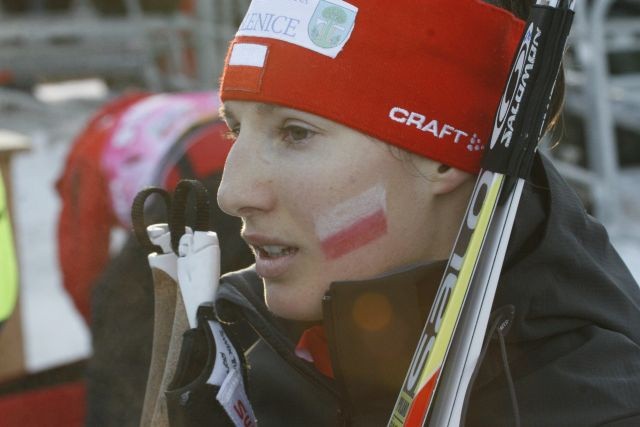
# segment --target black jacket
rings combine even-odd
[[[640,426],[640,289],[611,245],[604,228],[588,215],[576,195],[561,178],[549,160],[539,157],[523,194],[493,308],[515,306],[515,317],[506,339],[508,359],[519,404],[520,417],[523,426]],[[366,281],[333,283],[324,300],[324,322],[332,358],[335,380],[328,379],[292,353],[299,335],[308,325],[277,318],[268,312],[264,304],[260,279],[252,268],[224,276],[216,305],[219,317],[224,321],[252,325],[258,341],[250,346],[245,344],[248,369],[248,390],[260,426],[335,425],[373,426],[386,424],[404,377],[445,263],[414,266]],[[514,417],[498,344],[492,341],[475,381],[465,423],[472,426],[491,426],[514,425]],[[357,316],[353,315],[356,306],[361,307],[365,295],[377,295],[367,301],[383,301],[383,307],[372,307]]]

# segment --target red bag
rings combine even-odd
[[[92,118],[86,127],[76,139],[67,159],[62,175],[55,186],[61,198],[61,209],[58,225],[58,252],[64,285],[71,296],[76,306],[85,319],[89,318],[90,283],[94,281],[109,259],[110,231],[116,220],[110,206],[108,186],[100,168],[101,153],[111,137],[119,119],[129,106],[149,95],[144,93],[134,93],[122,97],[106,105]]]
[[[232,142],[224,137],[225,125],[216,118],[219,103],[217,92],[151,95],[140,93],[125,96],[108,104],[97,113],[77,138],[69,155],[62,175],[56,186],[63,202],[58,225],[58,239],[59,257],[64,285],[83,317],[88,320],[90,316],[91,287],[108,263],[111,232],[114,227],[130,228],[130,206],[136,193],[146,185],[160,185],[171,189],[180,177],[185,177],[181,170],[188,164],[191,177],[202,177],[221,170]]]

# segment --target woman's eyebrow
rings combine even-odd
[[[263,116],[268,115],[281,108],[275,105],[261,103],[255,106],[256,112],[258,115]],[[219,107],[218,112],[220,118],[227,122],[232,121],[238,122],[237,121],[233,113],[230,109],[226,108],[224,104]]]
[[[274,110],[281,108],[273,104],[259,103],[256,108],[259,115],[268,115],[274,112]]]

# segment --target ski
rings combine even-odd
[[[537,0],[527,21],[495,119],[493,133],[465,215],[437,293],[391,416],[387,426],[459,426],[466,393],[485,335],[490,311],[525,180],[529,174],[536,149],[545,127],[551,98],[559,70],[575,8],[575,0]]]

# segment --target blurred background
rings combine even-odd
[[[0,257],[9,260],[14,249],[17,280],[11,279],[11,262],[0,264],[0,273],[19,284],[19,296],[13,305],[14,291],[0,295],[0,426],[52,426],[137,425],[149,354],[152,311],[152,286],[147,272],[139,270],[145,255],[130,236],[129,207],[134,193],[147,184],[173,187],[179,178],[196,177],[204,180],[214,194],[228,147],[217,113],[217,86],[228,44],[248,5],[249,0],[0,0],[0,165],[13,232],[9,239],[1,221],[9,217],[0,203]],[[564,118],[553,135],[548,135],[541,148],[552,156],[563,175],[573,184],[591,213],[606,224],[614,244],[636,278],[640,280],[640,0],[584,0],[580,4],[565,64],[566,90]],[[223,241],[223,271],[249,265],[251,258],[236,236],[238,224],[218,211],[211,213]],[[149,213],[161,219],[162,209],[152,205]]]

